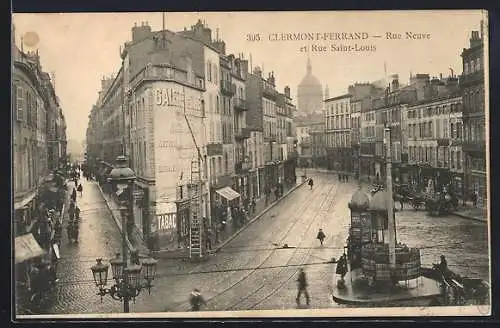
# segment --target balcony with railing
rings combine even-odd
[[[486,144],[484,140],[464,140],[462,143],[462,150],[465,152],[485,152]]]
[[[272,99],[276,99],[277,97],[277,93],[276,89],[272,85],[268,83],[264,83],[262,89],[264,95]]]
[[[251,134],[251,131],[247,128],[240,128],[235,130],[235,138],[238,142],[239,141],[246,139],[249,139]]]
[[[236,91],[236,87],[234,83],[233,83],[229,80],[222,79],[220,82],[220,87],[221,93],[225,95],[230,96],[234,95]]]
[[[222,143],[208,143],[207,146],[207,156],[218,156],[223,154],[223,147]]]
[[[248,110],[246,100],[241,98],[237,98],[235,99],[234,100],[234,109],[237,110],[242,111],[246,111]]]

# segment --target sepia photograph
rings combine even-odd
[[[486,316],[491,314],[491,292],[489,122],[488,13],[483,10],[417,10],[409,11],[41,13],[13,13],[11,33],[12,253],[13,319],[212,318],[430,316]]]

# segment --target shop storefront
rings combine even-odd
[[[260,196],[259,189],[259,183],[258,170],[254,169],[249,171],[249,184],[250,198],[257,198]]]
[[[177,208],[176,204],[170,203],[166,203],[156,202],[156,223],[158,238],[158,245],[159,249],[176,249],[179,245],[178,233],[177,214]]]
[[[176,219],[177,231],[177,247],[187,247],[189,244],[190,222],[190,202],[187,198],[176,203],[177,209]]]
[[[286,186],[289,187],[295,184],[296,182],[296,163],[295,159],[289,159],[283,163],[283,174],[284,180],[283,180]]]
[[[150,197],[150,192],[149,185],[139,181],[135,181],[133,194],[134,198],[134,224],[139,231],[141,232],[143,240],[147,241],[150,238],[151,232],[150,207],[149,209]]]
[[[258,173],[258,183],[259,197],[265,194],[265,188],[267,181],[266,183],[265,172],[265,168],[258,168],[257,171],[258,169],[257,175]]]
[[[456,195],[459,199],[463,199],[465,192],[465,186],[464,173],[450,172],[450,178],[451,192]]]

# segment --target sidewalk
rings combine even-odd
[[[452,212],[452,214],[463,218],[479,221],[484,222],[488,222],[488,212],[486,208],[477,207],[477,208],[472,207],[460,208],[456,211]]]
[[[93,181],[84,181],[87,183],[95,184],[98,188],[108,208],[111,213],[114,220],[121,233],[122,231],[122,220],[119,205],[113,200],[111,196],[105,193],[97,182]],[[136,229],[132,234],[128,236],[127,241],[129,250],[139,250],[139,257],[148,257],[149,253],[149,250],[142,239],[139,235],[139,233]]]
[[[307,183],[310,179],[306,179],[303,181],[299,180],[301,177],[297,177],[299,181],[293,186],[289,188],[284,190],[283,196],[273,201],[274,197],[272,194],[270,197],[270,201],[267,206],[265,203],[265,197],[262,197],[256,201],[256,208],[255,215],[249,219],[250,220],[241,227],[235,231],[224,240],[213,248],[212,253],[216,253],[228,243],[232,240],[243,231],[251,224],[256,221],[260,218],[272,208],[278,204],[290,194],[303,185]]]
[[[265,204],[265,197],[262,197],[256,200],[256,214],[250,218],[248,222],[232,233],[227,235],[217,244],[213,245],[213,249],[212,252],[216,252],[237,236],[240,233],[249,225],[257,220],[268,211],[295,190],[307,182],[309,180],[307,179],[303,181],[297,182],[296,185],[284,190],[283,196],[278,199],[273,201],[275,195],[271,195],[268,205]],[[92,182],[96,184],[120,231],[122,231],[121,216],[118,204],[113,200],[111,196],[106,194],[102,189],[97,182]],[[146,257],[149,255],[149,251],[145,243],[139,235],[138,233],[134,233],[132,237],[129,236],[128,245],[129,249],[138,249],[140,257]],[[185,247],[172,250],[160,250],[156,252],[157,257],[162,258],[178,259],[187,257],[190,249]]]

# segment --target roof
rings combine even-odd
[[[366,193],[365,193],[360,189],[358,189],[353,195],[350,202],[348,204],[350,208],[363,208],[368,209],[369,205],[370,205],[370,201]]]
[[[370,210],[379,211],[386,211],[388,210],[387,203],[387,198],[388,196],[387,191],[383,190],[376,192],[373,196],[370,202]]]
[[[326,99],[323,101],[325,102],[337,100],[348,98],[350,98],[353,96],[350,94],[346,94],[342,95]]]

